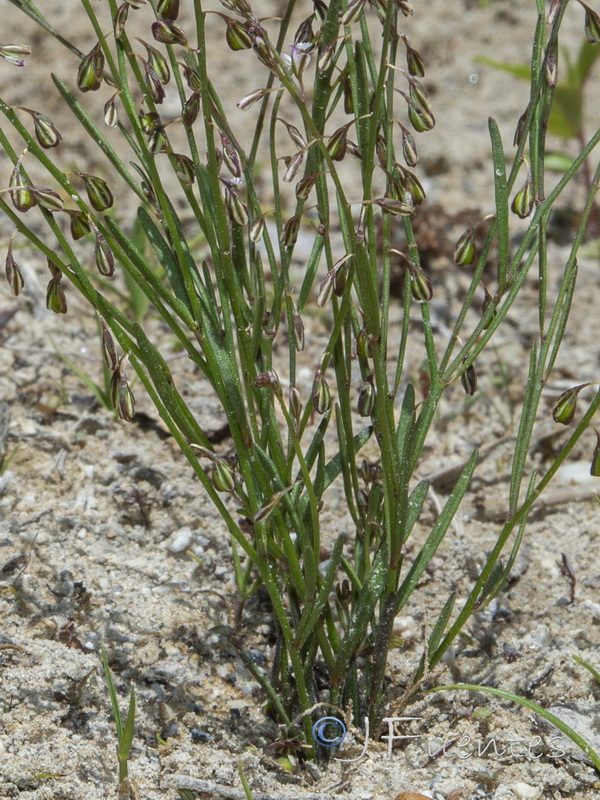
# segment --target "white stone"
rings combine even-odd
[[[517,800],[539,800],[542,796],[542,789],[530,785],[523,782],[515,782],[510,787]]]
[[[193,536],[192,532],[189,528],[184,528],[174,533],[171,538],[168,544],[168,550],[173,553],[179,553],[189,548],[191,544]]]

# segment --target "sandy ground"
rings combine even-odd
[[[66,356],[95,381],[102,380],[95,317],[70,290],[68,316],[59,318],[44,309],[45,264],[26,250],[19,253],[28,287],[17,300],[0,285],[0,454],[5,457],[0,493],[0,796],[24,800],[110,798],[117,796],[116,737],[99,659],[100,644],[107,648],[123,710],[132,684],[138,700],[131,772],[143,800],[189,797],[244,798],[237,767],[241,764],[256,799],[341,797],[345,800],[390,800],[409,790],[440,800],[597,798],[598,777],[582,753],[526,709],[482,694],[454,693],[420,695],[400,716],[416,718],[399,723],[395,733],[415,738],[389,741],[352,729],[334,761],[321,765],[306,763],[295,775],[284,771],[267,748],[280,734],[263,712],[264,698],[218,628],[231,623],[235,594],[227,532],[139,386],[135,388],[139,415],[134,424],[120,423],[101,407],[60,355]],[[571,657],[577,655],[600,668],[600,588],[597,480],[589,478],[589,462],[596,439],[590,431],[532,519],[511,581],[497,601],[476,616],[431,685],[462,681],[501,687],[553,710],[600,751],[600,687]],[[440,335],[467,278],[447,277],[451,244],[461,231],[450,216],[464,207],[488,214],[494,200],[486,119],[493,114],[508,143],[527,100],[527,87],[481,65],[475,58],[483,53],[505,61],[524,61],[535,22],[534,2],[435,2],[416,5],[405,31],[424,57],[438,125],[422,145],[422,171],[430,205],[441,203],[446,213],[432,267]],[[419,473],[422,478],[463,461],[475,446],[492,446],[447,538],[397,626],[404,645],[390,656],[390,718],[422,653],[424,632],[452,588],[464,599],[500,529],[496,514],[506,501],[506,480],[529,349],[538,322],[532,286],[487,358],[478,365],[479,393],[468,402],[458,387],[443,403]],[[72,83],[77,61],[20,19],[6,0],[0,0],[3,40],[29,41],[35,49],[24,71],[0,63],[3,99],[40,109],[60,123],[67,159],[92,172],[94,155],[50,89],[48,66]],[[580,284],[565,342],[538,421],[530,466],[546,469],[564,434],[550,420],[551,405],[563,388],[597,378],[600,330],[597,256],[580,257]],[[158,322],[149,323],[162,341],[176,380],[205,430],[219,432],[224,420],[204,380],[173,349]],[[258,597],[250,604],[238,635],[258,665],[268,667],[274,653],[267,605]],[[254,84],[227,69],[229,54],[222,45],[213,56],[222,59],[223,95],[235,100]],[[333,534],[350,527],[338,488],[329,493],[322,518]],[[318,317],[308,323],[307,381],[325,334]],[[416,538],[428,529],[449,489],[437,482]],[[63,23],[83,51],[93,44],[88,26],[74,15]],[[582,11],[569,8],[565,40],[571,49],[582,39]],[[552,244],[551,280],[555,282],[568,250]],[[65,3],[47,0],[39,5],[58,24]],[[4,251],[12,228],[0,217],[0,243]],[[254,3],[272,14],[278,4]],[[421,355],[416,352],[410,369],[417,373]],[[578,201],[577,186],[563,203]]]

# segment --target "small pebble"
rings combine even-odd
[[[186,550],[190,547],[192,541],[193,535],[190,529],[185,528],[173,534],[168,545],[168,550],[173,553],[179,553]]]
[[[193,729],[191,732],[191,739],[193,743],[198,744],[203,744],[212,741],[212,738],[210,734],[206,732],[199,729]]]
[[[523,782],[516,782],[509,787],[518,800],[539,800],[542,796],[542,790],[536,787],[527,784]]]

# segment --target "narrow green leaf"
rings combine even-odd
[[[340,685],[347,671],[348,665],[366,634],[373,617],[373,612],[378,601],[385,588],[385,581],[389,566],[389,552],[385,543],[380,546],[367,577],[363,584],[348,627],[339,647],[331,673],[331,682],[333,687]]]
[[[340,535],[335,541],[330,558],[328,567],[319,592],[315,600],[305,608],[299,625],[297,631],[294,645],[297,649],[301,649],[308,639],[321,616],[322,611],[327,602],[334,583],[341,560],[344,541],[344,536]]]
[[[434,555],[449,527],[468,488],[478,460],[478,451],[474,451],[461,473],[446,503],[398,591],[398,601],[397,612],[403,607],[412,594],[417,583]]]
[[[505,157],[500,132],[497,124],[494,119],[490,118],[488,123],[492,147],[497,227],[498,239],[498,284],[502,289],[506,278],[509,250],[509,197],[506,174]]]

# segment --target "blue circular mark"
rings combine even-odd
[[[316,721],[312,729],[312,734],[316,743],[324,747],[332,748],[341,745],[346,737],[347,729],[345,725],[339,718],[328,716]],[[332,725],[339,732],[332,738],[330,738],[331,731],[326,730]]]

